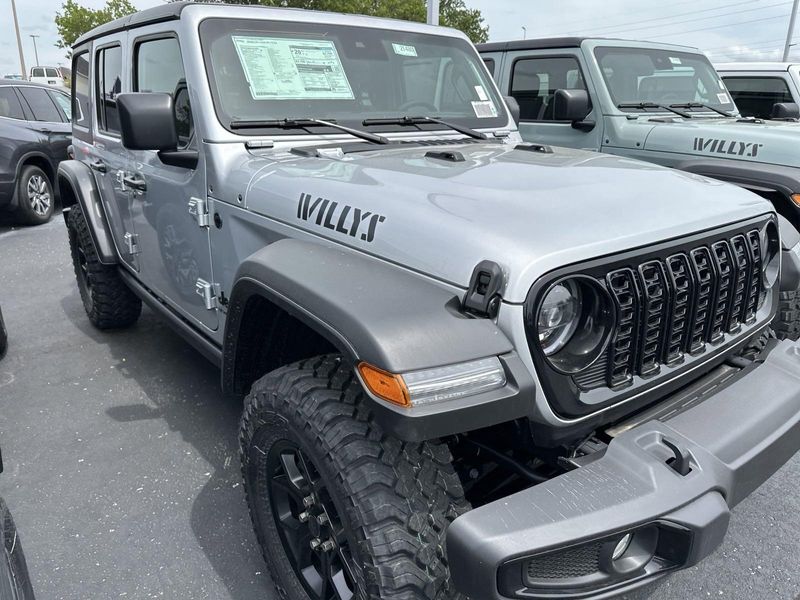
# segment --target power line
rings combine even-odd
[[[671,36],[676,36],[691,33],[710,31],[723,28],[762,22],[775,20],[778,19],[785,19],[787,15],[778,15],[778,16],[756,19],[724,24],[716,26],[684,31],[663,34],[652,36],[655,39]]]

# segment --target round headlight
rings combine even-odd
[[[576,330],[581,312],[581,302],[579,289],[574,281],[567,281],[556,285],[548,292],[540,305],[537,322],[538,338],[543,351],[546,356],[551,356],[563,348]]]
[[[555,282],[539,302],[535,313],[529,313],[530,333],[535,333],[539,348],[551,365],[562,374],[575,374],[589,366],[597,359],[606,347],[615,319],[612,301],[608,293],[597,280],[581,275]]]

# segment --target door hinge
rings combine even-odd
[[[124,242],[129,254],[131,255],[135,255],[140,253],[139,243],[139,237],[137,234],[126,232],[124,235]]]
[[[198,279],[196,283],[196,293],[202,297],[204,305],[207,310],[214,310],[220,307],[221,303],[219,299],[220,295],[220,285],[218,284],[210,283],[202,279]]]
[[[209,227],[210,221],[208,202],[206,199],[192,197],[189,202],[188,207],[189,213],[194,217],[199,227]]]

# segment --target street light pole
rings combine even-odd
[[[790,49],[792,45],[792,39],[794,35],[794,30],[798,12],[798,8],[800,7],[800,0],[794,0],[787,35],[783,56],[783,62],[787,62],[789,58]]]
[[[38,52],[36,43],[36,39],[41,36],[34,34],[30,34],[30,36],[33,40],[35,56],[35,62],[36,60],[35,66],[40,66],[39,60],[38,57]]]
[[[524,26],[522,26],[523,34],[523,39],[527,39],[527,28]]]
[[[11,0],[12,11],[18,46],[19,55],[21,68],[21,75],[24,80],[28,78],[25,64],[22,44],[20,34],[15,3],[15,0]]]
[[[427,0],[427,23],[433,25],[439,25],[439,14],[440,0]]]

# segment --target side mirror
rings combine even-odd
[[[517,126],[520,124],[521,116],[521,110],[519,104],[516,99],[512,96],[507,96],[504,98],[507,105],[511,116]]]
[[[574,89],[560,89],[555,91],[553,101],[553,119],[556,121],[566,121],[570,122],[574,128],[586,131],[592,130],[595,126],[594,122],[585,120],[592,110],[590,97],[586,90]]]
[[[162,93],[125,93],[116,97],[120,124],[122,145],[126,148],[132,150],[177,150],[178,140],[174,121],[173,102],[170,94]]]
[[[774,120],[789,120],[800,119],[800,106],[796,103],[777,103],[773,105],[770,118]]]

